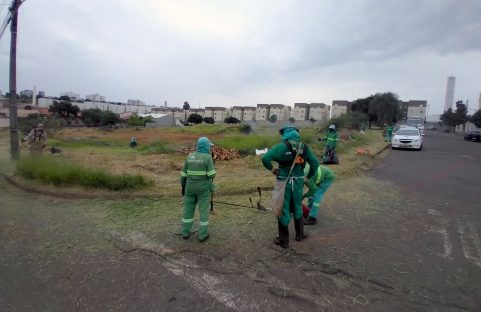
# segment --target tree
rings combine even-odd
[[[113,112],[109,111],[103,111],[101,115],[100,122],[100,126],[113,125],[120,123],[121,120],[120,119],[118,115]]]
[[[225,118],[224,121],[225,123],[230,124],[235,124],[240,123],[240,120],[232,116],[231,117]]]
[[[136,113],[132,114],[127,122],[127,123],[129,126],[138,127],[145,127],[146,125],[146,123],[152,122],[154,121],[152,117],[150,116],[143,117],[137,115],[139,114]]]
[[[360,130],[363,126],[369,119],[368,115],[357,111],[355,112],[348,112],[347,114],[343,114],[338,117],[334,118],[331,119],[329,123],[332,124],[337,125],[335,126],[339,129],[344,128]]]
[[[190,109],[190,105],[187,101],[185,102],[184,102],[183,106],[183,110],[189,110]]]
[[[481,109],[477,110],[472,116],[470,120],[476,127],[481,128]]]
[[[356,112],[360,112],[367,115],[369,118],[369,129],[371,129],[371,124],[377,120],[377,116],[375,113],[369,114],[369,108],[374,96],[372,95],[369,96],[365,98],[360,98],[352,102],[351,111]]]
[[[290,123],[295,123],[296,119],[294,117],[290,117],[289,120]]]
[[[94,109],[82,110],[81,113],[81,120],[86,124],[90,126],[99,126],[102,115],[102,111],[101,110],[97,108],[92,108]]]
[[[72,103],[65,101],[57,102],[59,101],[54,101],[52,106],[50,104],[49,111],[62,118],[67,119],[70,117],[76,117],[78,113],[80,110],[78,106],[76,105],[72,105]]]
[[[203,120],[204,122],[210,124],[214,124],[215,122],[214,118],[210,117],[205,117]]]
[[[274,123],[276,122],[278,118],[277,115],[274,114],[270,116],[269,119],[270,122]]]
[[[390,92],[385,93],[378,93],[374,95],[372,100],[369,105],[368,114],[376,117],[376,121],[379,126],[385,123],[394,123],[399,120],[401,115],[398,97],[394,94]]]
[[[464,124],[468,121],[469,121],[468,113],[466,105],[461,101],[457,101],[456,104],[456,110],[455,112],[458,126],[460,124]]]
[[[194,113],[192,114],[190,114],[187,120],[188,123],[199,124],[203,122],[203,117],[201,115]]]
[[[59,100],[64,101],[68,101],[69,102],[71,100],[69,96],[67,96],[63,95],[65,96],[61,96],[60,95]]]

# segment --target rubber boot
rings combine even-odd
[[[288,248],[289,246],[289,231],[287,226],[285,226],[278,222],[278,228],[279,236],[274,240],[274,244],[278,245],[283,248]]]
[[[296,234],[295,240],[297,241],[301,241],[309,236],[305,233],[304,232],[304,222],[303,218],[298,219],[300,220],[294,220],[294,222]]]

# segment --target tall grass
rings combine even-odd
[[[126,174],[116,175],[101,169],[87,168],[80,165],[71,163],[61,158],[35,157],[27,157],[16,162],[16,173],[25,178],[33,180],[38,180],[44,183],[49,183],[58,186],[80,186],[92,188],[114,190],[114,191],[125,190],[132,190],[139,189],[153,185],[153,181],[145,178],[141,175],[130,175]]]
[[[147,154],[164,154],[171,153],[175,152],[175,150],[172,146],[165,142],[161,141],[156,141],[146,145],[139,146],[137,150],[142,153]]]
[[[166,131],[173,133],[186,133],[203,135],[222,134],[233,134],[240,133],[240,125],[215,124],[207,124],[203,123],[198,125],[193,126],[181,127],[170,128]]]

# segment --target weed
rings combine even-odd
[[[175,152],[175,149],[167,143],[163,141],[156,141],[147,145],[143,145],[138,148],[138,151],[144,154],[166,154]]]
[[[112,174],[100,169],[87,168],[76,164],[71,163],[61,158],[35,157],[28,157],[20,160],[16,163],[16,173],[25,178],[35,180],[39,180],[45,183],[50,183],[57,186],[68,186],[77,185],[94,188],[101,188],[111,190],[135,190],[153,185],[153,181],[147,179],[140,174],[134,175],[123,174],[119,175]]]

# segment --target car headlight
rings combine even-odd
[[[419,139],[417,139],[413,140],[414,143],[418,143],[419,141]]]

